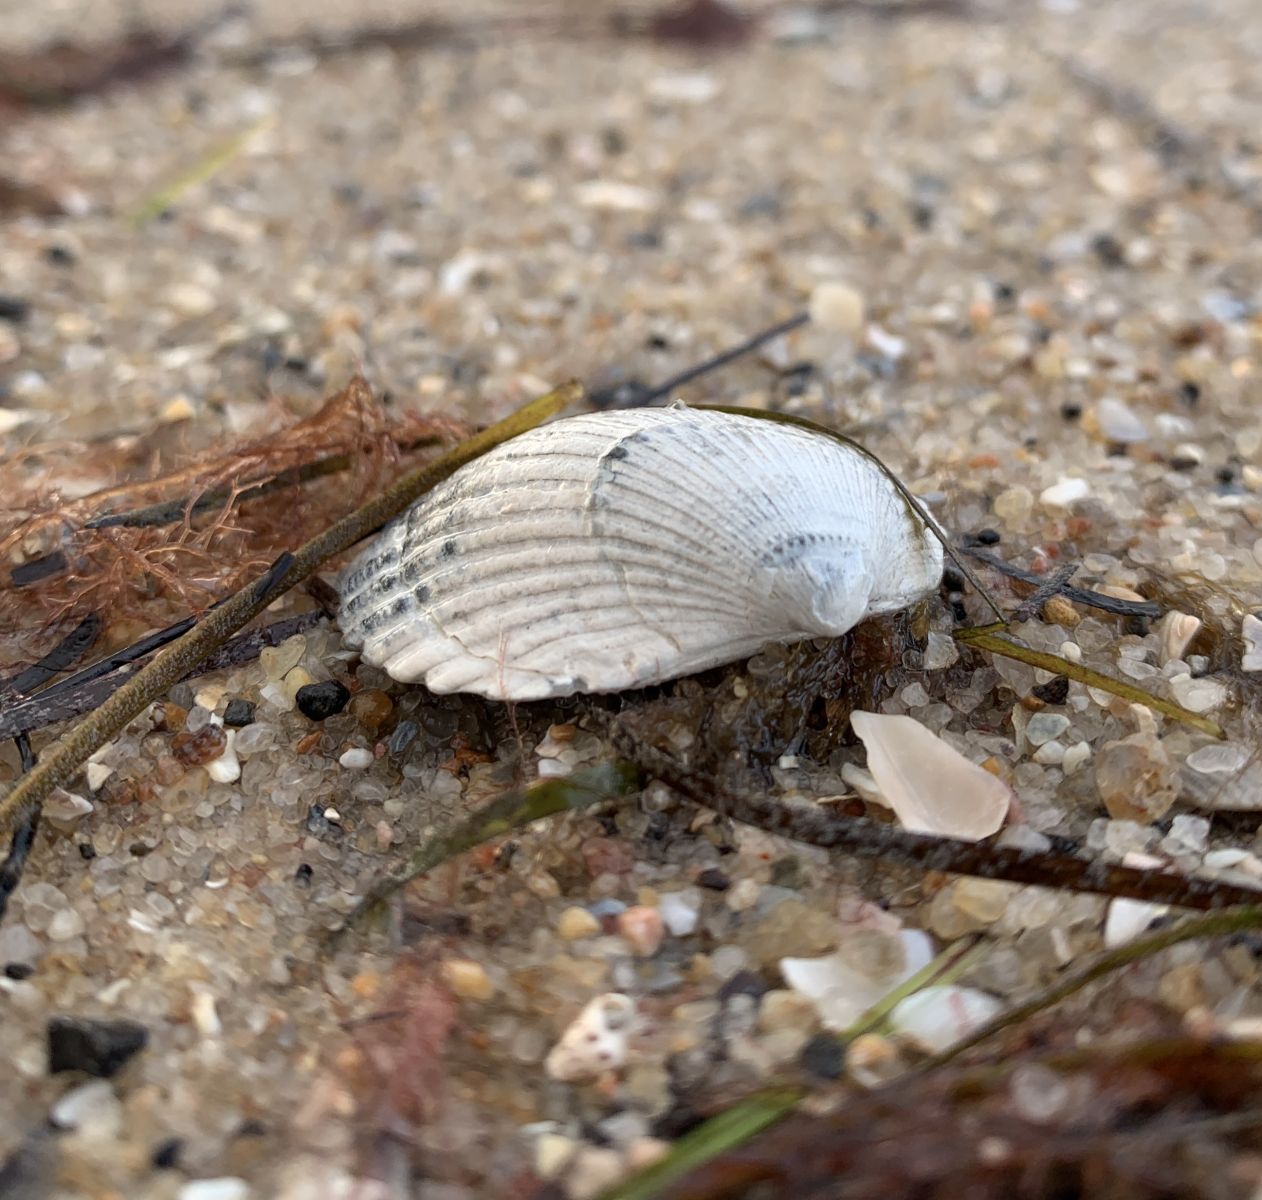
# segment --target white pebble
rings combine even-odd
[[[1229,743],[1213,743],[1201,747],[1187,756],[1186,765],[1193,770],[1205,774],[1224,774],[1233,775],[1245,766],[1250,756],[1249,750],[1241,745]]]
[[[643,213],[653,212],[658,202],[654,193],[646,188],[623,182],[606,180],[592,180],[578,185],[575,190],[576,199],[582,207],[608,211]]]
[[[206,765],[207,774],[215,783],[232,783],[237,781],[241,774],[241,765],[235,749],[235,731],[229,730],[226,735],[226,743],[221,755]]]
[[[1107,948],[1113,948],[1130,941],[1147,931],[1152,923],[1168,911],[1168,906],[1124,898],[1116,898],[1109,902],[1104,931],[1104,943]]]
[[[69,1090],[53,1104],[48,1117],[60,1129],[77,1131],[84,1136],[106,1138],[116,1137],[122,1128],[122,1107],[114,1093],[112,1085],[107,1080],[95,1080]]]
[[[693,104],[703,104],[715,98],[720,90],[720,83],[714,75],[701,72],[680,72],[655,77],[648,82],[648,93],[652,99],[660,101]]]
[[[809,312],[811,322],[823,330],[855,336],[862,329],[865,317],[865,303],[862,293],[847,283],[835,281],[817,284],[810,297]]]
[[[1085,479],[1078,477],[1066,477],[1042,491],[1039,497],[1040,503],[1047,507],[1058,508],[1067,508],[1077,501],[1087,498],[1091,493],[1090,483]]]
[[[1072,774],[1088,761],[1091,756],[1091,747],[1086,741],[1077,743],[1066,748],[1061,763],[1062,769],[1066,775]]]
[[[666,893],[659,897],[658,906],[659,912],[668,931],[672,936],[679,937],[690,935],[697,928],[702,901],[700,889],[689,888],[676,892]]]
[[[1189,674],[1184,673],[1172,677],[1169,682],[1170,690],[1175,701],[1190,711],[1200,713],[1214,711],[1226,702],[1228,695],[1226,687],[1218,681],[1208,678],[1194,678]]]
[[[1241,669],[1246,672],[1255,672],[1262,671],[1262,620],[1253,614],[1246,614],[1242,620],[1241,631],[1244,647],[1241,663]]]
[[[373,751],[363,748],[352,748],[345,751],[339,758],[339,764],[344,768],[350,770],[362,770],[371,766],[374,760]]]
[[[1102,434],[1112,443],[1130,444],[1148,440],[1149,434],[1146,424],[1124,403],[1115,397],[1103,397],[1097,407],[1097,418]]]
[[[189,1181],[182,1186],[177,1194],[177,1200],[248,1200],[251,1194],[248,1184],[242,1179],[235,1177],[221,1177]]]
[[[87,781],[90,791],[97,792],[114,772],[114,768],[98,762],[89,761],[85,771]]]
[[[1030,717],[1025,730],[1025,737],[1033,745],[1038,747],[1058,737],[1068,729],[1070,724],[1069,718],[1060,713],[1040,712]]]

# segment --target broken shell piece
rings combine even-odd
[[[901,949],[900,961],[889,970],[871,974],[860,971],[845,947],[826,956],[815,958],[784,958],[779,964],[782,975],[791,990],[812,1002],[824,1027],[837,1031],[846,1030],[865,1012],[891,991],[928,965],[933,956],[932,942],[926,933],[919,930],[905,930],[890,939],[895,950]]]
[[[851,714],[851,726],[866,748],[869,768],[885,802],[908,830],[976,841],[997,832],[1012,803],[1012,792],[1003,781],[967,759],[919,722],[908,716],[857,711]]]
[[[805,428],[739,415],[674,407],[584,414],[522,434],[467,465],[392,524],[354,563],[344,579],[340,620],[348,644],[362,647],[363,658],[403,682],[424,682],[433,692],[473,692],[493,699],[519,701],[643,686],[747,657],[769,643],[839,636],[868,616],[901,610],[936,587],[942,572],[942,547],[880,464],[858,447]]]
[[[950,985],[925,988],[900,1002],[890,1013],[890,1023],[895,1031],[925,1053],[932,1054],[940,1053],[994,1019],[1003,1009],[1003,1005],[997,998],[979,990]]]
[[[1161,619],[1159,632],[1160,640],[1160,661],[1162,665],[1173,660],[1182,660],[1191,642],[1203,625],[1200,619],[1192,615],[1175,610],[1171,610]]]
[[[564,1032],[545,1060],[545,1069],[549,1077],[566,1082],[591,1081],[608,1071],[619,1069],[625,1062],[628,1036],[635,1014],[635,1005],[629,996],[618,993],[606,993],[592,1000]]]

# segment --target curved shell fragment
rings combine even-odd
[[[464,467],[388,527],[348,570],[343,582],[341,622],[347,641],[401,682],[424,682],[433,692],[472,692],[498,700],[525,700],[643,686],[743,658],[767,644],[842,634],[866,616],[900,610],[936,587],[942,572],[942,548],[881,465],[857,447],[806,429],[733,414],[675,407],[580,415],[525,433]]]
[[[907,716],[856,711],[851,714],[851,725],[867,750],[868,766],[885,801],[906,829],[973,841],[988,837],[1000,828],[1012,802],[1012,793],[1006,783],[966,758],[914,718]]]

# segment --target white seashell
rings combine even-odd
[[[364,660],[403,682],[424,682],[433,692],[472,692],[504,701],[636,688],[733,661],[772,643],[841,635],[867,616],[900,610],[935,588],[942,574],[942,547],[881,466],[860,449],[807,429],[750,417],[676,406],[580,415],[525,433],[464,467],[388,527],[345,574],[340,621],[348,644],[362,646]]]

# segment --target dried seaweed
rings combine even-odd
[[[12,561],[24,547],[44,545],[44,553],[14,568],[7,586],[0,584],[0,636],[25,643],[78,611],[103,611],[164,624],[173,608],[199,610],[240,585],[296,539],[305,539],[364,497],[376,491],[398,471],[403,452],[466,431],[448,418],[419,415],[390,420],[363,380],[356,380],[327,401],[317,413],[265,438],[201,459],[152,480],[120,484],[69,502],[53,496],[22,498],[21,458],[8,461],[12,517],[0,524],[0,553]],[[345,474],[336,487],[315,489],[302,486],[339,470]],[[286,503],[250,504],[284,490]],[[173,533],[157,530],[157,522],[173,519],[179,524]],[[248,506],[248,528],[237,516]]]
[[[278,561],[278,569],[241,588],[172,645],[167,647],[87,718],[70,730],[50,749],[41,763],[0,798],[0,824],[13,825],[25,808],[43,801],[52,789],[69,781],[93,752],[111,738],[150,703],[207,658],[231,636],[271,602],[318,570],[331,557],[344,551],[403,510],[419,496],[498,443],[540,423],[580,397],[581,386],[572,382],[526,405],[506,419],[469,438],[438,459],[414,470],[382,493],[306,542],[292,556]],[[351,386],[367,389],[367,383],[359,381]]]

